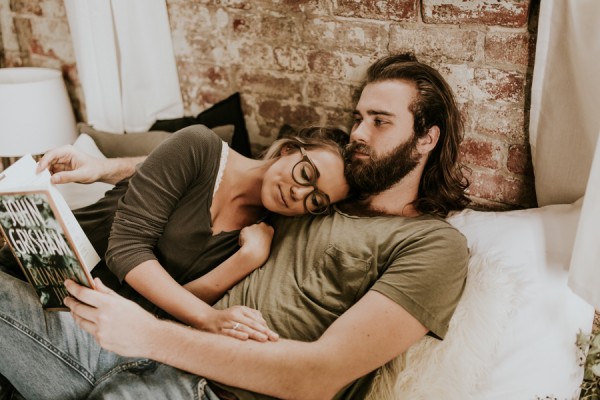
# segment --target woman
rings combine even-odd
[[[216,311],[208,305],[221,297],[224,292],[266,260],[273,232],[269,226],[261,222],[269,211],[287,216],[325,212],[330,204],[344,198],[348,193],[341,148],[334,142],[324,139],[329,130],[317,128],[303,132],[305,139],[287,138],[276,141],[262,160],[249,159],[230,149],[209,129],[197,125],[179,131],[152,152],[130,180],[121,182],[98,203],[74,212],[100,255],[108,243],[105,260],[108,267],[123,285],[111,285],[119,292],[159,315],[172,317],[197,328],[229,335],[240,339],[275,340],[278,336],[268,329],[258,311],[243,307]],[[109,281],[101,265],[92,271],[104,281]],[[54,172],[63,169],[59,163],[53,165]],[[54,163],[45,157],[44,163]],[[112,224],[109,239],[107,229]]]

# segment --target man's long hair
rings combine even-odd
[[[439,215],[444,218],[451,211],[464,209],[470,202],[464,191],[470,184],[464,174],[465,167],[458,163],[459,147],[463,137],[464,126],[452,90],[437,70],[418,61],[412,53],[384,56],[369,67],[364,85],[371,83],[393,80],[410,82],[416,86],[417,94],[409,107],[414,119],[413,130],[416,137],[421,138],[434,126],[438,126],[440,133],[438,142],[429,155],[419,186],[418,198],[412,203],[419,212]]]

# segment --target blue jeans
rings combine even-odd
[[[68,312],[44,312],[34,290],[29,284],[0,271],[0,375],[6,378],[22,396],[28,399],[162,399],[182,399],[219,400],[206,385],[206,381],[202,378],[150,360],[123,357],[101,348],[92,337],[77,326]],[[6,381],[0,379],[0,384],[6,385]]]

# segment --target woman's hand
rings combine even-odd
[[[103,348],[124,356],[137,357],[144,357],[148,349],[152,348],[152,340],[149,333],[158,320],[135,303],[124,298],[102,284],[97,277],[94,281],[96,290],[82,286],[70,280],[65,281],[67,289],[72,297],[66,297],[65,302],[78,326],[92,335]]]
[[[252,339],[260,342],[273,341],[277,341],[279,337],[276,333],[269,329],[266,322],[259,311],[254,309],[243,306],[235,306],[222,310],[214,310],[209,318],[203,322],[203,329],[216,333],[220,333],[226,335],[242,340]]]
[[[263,222],[261,222],[243,228],[240,232],[239,241],[240,247],[240,253],[245,261],[245,265],[251,267],[251,270],[255,269],[263,265],[266,261],[270,253],[270,248],[274,233],[273,227]]]

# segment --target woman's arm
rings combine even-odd
[[[191,293],[174,280],[156,260],[150,260],[142,263],[130,271],[125,279],[136,291],[153,303],[180,321],[195,328],[216,333],[223,333],[241,340],[252,339],[259,341],[277,340],[278,336],[268,328],[260,312],[246,307],[238,306],[222,310],[216,310]],[[233,329],[238,322],[237,329]]]
[[[119,279],[124,280],[141,295],[174,317],[188,325],[213,332],[229,334],[241,339],[266,340],[273,335],[257,312],[237,308],[220,311],[213,310],[206,304],[183,288],[174,277],[190,264],[186,260],[195,254],[191,248],[180,255],[178,260],[171,260],[169,265],[161,265],[156,256],[156,247],[171,222],[173,215],[188,198],[188,194],[209,189],[214,181],[221,151],[222,141],[206,128],[195,126],[179,131],[163,142],[152,152],[130,180],[128,190],[120,200],[111,230],[105,259],[108,267]],[[210,216],[204,203],[188,209],[188,218],[199,224],[205,223]],[[176,240],[173,236],[165,240]],[[176,227],[180,230],[186,227]]]
[[[213,304],[224,295],[225,292],[254,270],[262,266],[269,256],[270,248],[274,232],[273,227],[262,222],[243,228],[240,233],[240,249],[217,267],[203,276],[183,286],[196,296],[209,304]]]

